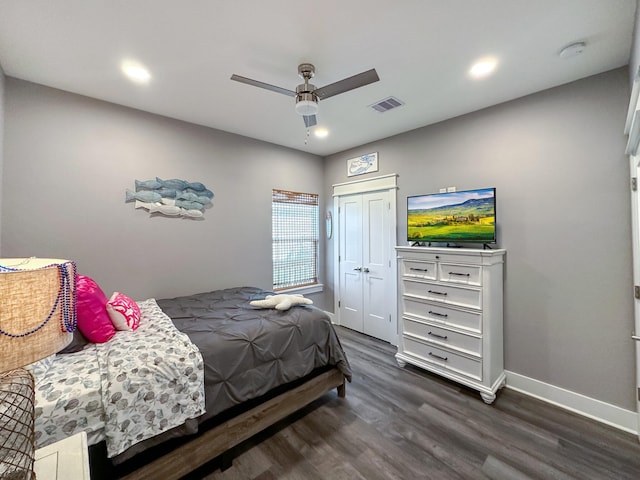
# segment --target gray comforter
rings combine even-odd
[[[206,420],[242,402],[259,397],[275,388],[299,379],[322,367],[337,366],[350,382],[351,370],[336,333],[327,315],[315,306],[295,306],[287,311],[257,308],[248,304],[252,300],[262,299],[271,292],[252,287],[238,287],[171,299],[157,300],[158,305],[169,316],[180,331],[186,333],[202,354],[205,366],[205,385],[206,413],[200,420]]]

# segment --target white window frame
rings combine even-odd
[[[278,189],[272,189],[272,265],[273,269],[272,282],[274,291],[281,293],[313,293],[322,291],[323,285],[319,283],[319,245],[320,241],[319,214],[319,195],[301,192],[294,192]],[[276,257],[282,257],[284,250],[276,245],[281,242],[292,242],[300,244],[304,251],[304,244],[308,246],[309,242],[313,243],[313,257],[309,282],[301,281],[297,284],[279,287],[275,286],[294,282],[295,278],[291,278],[289,282],[283,281],[281,275],[287,275],[286,270],[295,268],[295,256],[290,263]],[[300,223],[292,222],[283,215],[283,211],[278,212],[279,207],[289,208],[290,213],[296,214],[295,210],[300,208]],[[302,231],[298,230],[300,226],[308,227]],[[286,272],[279,272],[281,266]],[[296,237],[299,232],[301,236]]]

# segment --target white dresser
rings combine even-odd
[[[460,248],[396,247],[398,259],[400,339],[396,358],[399,366],[403,367],[408,363],[426,369],[479,391],[484,401],[489,404],[495,400],[497,390],[504,385],[505,379],[503,360],[503,266],[506,251],[502,249],[490,250]]]

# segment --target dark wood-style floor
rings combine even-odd
[[[394,359],[395,347],[343,328],[336,327],[354,371],[353,382],[347,386],[347,398],[339,399],[333,392],[231,452],[232,465],[224,470],[215,462],[188,478],[212,480],[250,479],[255,480],[292,479],[360,480],[395,479],[491,479],[506,480],[535,479],[640,479],[640,444],[636,437],[509,390],[502,389],[493,405],[485,405],[477,393],[412,367],[398,368]]]

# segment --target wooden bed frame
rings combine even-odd
[[[304,383],[269,400],[199,435],[192,440],[121,478],[125,480],[177,480],[217,457],[221,454],[312,402],[335,388],[339,397],[344,398],[346,393],[345,377],[336,367],[310,379]]]

